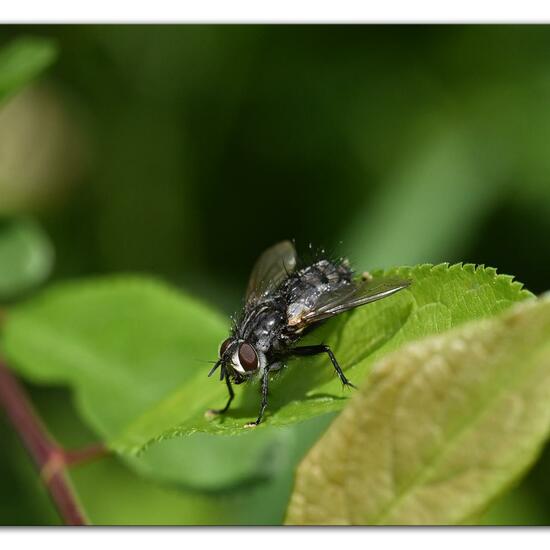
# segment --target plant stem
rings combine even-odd
[[[8,417],[38,469],[42,480],[46,486],[59,513],[65,524],[70,525],[86,525],[88,522],[75,494],[67,475],[67,467],[105,455],[107,451],[103,445],[93,445],[79,450],[69,451],[62,448],[48,433],[34,409],[26,391],[0,357],[0,403],[4,408]]]

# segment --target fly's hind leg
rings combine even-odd
[[[261,390],[262,396],[261,405],[258,417],[256,421],[245,424],[246,428],[254,427],[260,424],[262,420],[264,413],[268,403],[268,394],[269,374],[269,370],[270,369],[266,368],[263,373],[262,377],[261,386]]]
[[[211,417],[219,415],[225,413],[229,409],[230,405],[234,398],[235,394],[228,376],[226,374],[225,379],[229,394],[228,400],[225,406],[221,409],[208,409],[205,414],[206,417]]]
[[[335,370],[343,385],[357,389],[355,385],[350,382],[344,374],[329,346],[320,343],[319,345],[303,346],[296,347],[289,350],[289,355],[302,356],[311,356],[326,353],[329,357],[333,365]]]

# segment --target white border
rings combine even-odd
[[[7,23],[35,22],[40,23],[92,23],[138,23],[202,22],[245,23],[274,22],[279,23],[313,22],[317,23],[378,22],[461,22],[529,22],[533,23],[550,21],[550,2],[543,0],[463,0],[459,1],[429,0],[324,0],[156,0],[152,2],[137,2],[133,0],[98,0],[81,2],[73,0],[1,0],[0,22]]]
[[[233,550],[278,550],[282,548],[292,548],[318,550],[345,548],[349,550],[381,549],[416,550],[453,550],[497,548],[501,550],[524,548],[531,550],[548,549],[550,531],[546,529],[492,528],[362,528],[355,527],[329,528],[302,528],[298,527],[278,528],[192,528],[136,528],[132,529],[98,528],[0,529],[0,543],[3,548],[38,548],[42,550],[89,550],[130,548],[134,550],[161,548]]]

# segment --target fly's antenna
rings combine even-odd
[[[209,378],[218,368],[219,368],[222,363],[221,360],[218,360],[214,365],[214,366],[210,371],[208,375]],[[223,368],[222,371],[223,373]]]

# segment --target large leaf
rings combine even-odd
[[[0,50],[0,101],[15,92],[36,77],[50,65],[52,64],[56,57],[57,53],[57,49],[51,40],[35,37],[26,37],[15,40]]]
[[[437,336],[405,346],[376,365],[367,383],[298,467],[295,489],[289,507],[288,524],[457,524],[471,521],[533,462],[550,429],[550,297],[521,304],[495,318],[478,321]]]
[[[29,219],[0,219],[0,301],[12,298],[43,282],[51,272],[53,265],[53,249],[49,240],[39,225]]]
[[[265,478],[281,467],[280,457],[288,453],[296,438],[295,433],[272,429],[338,410],[345,405],[347,396],[326,359],[298,360],[272,382],[270,409],[265,424],[253,431],[244,429],[243,424],[256,416],[259,398],[256,384],[237,389],[236,405],[225,418],[206,420],[205,409],[223,404],[226,398],[225,384],[205,376],[211,366],[201,361],[215,358],[219,343],[227,334],[228,322],[209,309],[160,283],[144,279],[120,277],[61,285],[26,303],[13,308],[4,328],[2,346],[13,367],[30,380],[43,383],[65,383],[75,388],[78,407],[84,418],[110,447],[127,456],[135,468],[163,479],[213,489],[255,478]],[[442,265],[395,269],[391,273],[413,279],[413,285],[406,291],[333,320],[311,336],[330,343],[353,381],[360,384],[374,359],[412,339],[443,331],[464,321],[496,313],[514,302],[530,295],[509,277],[497,276],[494,269]],[[155,441],[162,441],[137,458],[131,455]],[[190,435],[176,442],[165,441],[168,436]],[[237,440],[228,436],[242,434]]]
[[[292,488],[293,470],[287,465],[298,461],[312,443],[308,435],[308,425],[316,419],[300,425],[296,433],[296,440],[289,453],[279,453],[282,467],[269,478],[257,483],[232,487],[226,491],[213,493],[187,490],[165,484],[154,483],[137,475],[113,457],[71,470],[71,478],[80,499],[92,523],[97,524],[124,525],[178,524],[187,525],[201,524],[206,525],[220,524],[227,525],[280,525],[284,519],[284,515]],[[229,466],[233,457],[224,454],[225,464]]]

